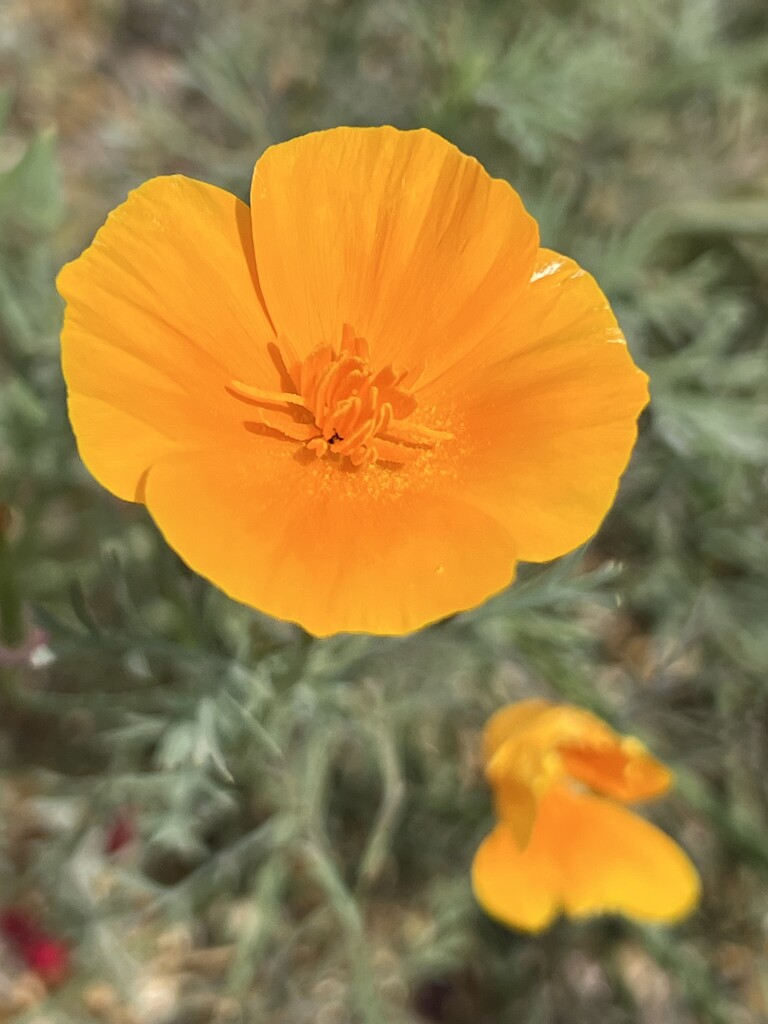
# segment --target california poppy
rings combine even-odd
[[[620,737],[597,717],[577,707],[553,705],[543,700],[529,700],[503,708],[492,717],[486,727],[484,749],[487,777],[494,790],[497,824],[478,849],[472,868],[473,887],[478,901],[491,916],[517,929],[534,932],[544,929],[560,911],[576,918],[612,911],[649,922],[674,922],[690,912],[698,900],[700,884],[695,868],[680,847],[664,832],[620,804],[659,797],[671,787],[672,775],[635,737]]]
[[[403,131],[382,127],[324,130],[269,148],[255,165],[249,207],[225,190],[181,176],[154,178],[137,189],[109,217],[86,252],[62,269],[57,284],[67,304],[62,340],[70,415],[82,458],[97,480],[122,499],[144,503],[169,543],[189,565],[233,597],[323,636],[344,630],[398,635],[479,603],[511,582],[517,560],[544,561],[565,553],[589,538],[608,509],[635,439],[637,415],[647,401],[646,378],[633,364],[614,316],[594,280],[570,259],[539,247],[537,226],[511,187],[429,130]]]

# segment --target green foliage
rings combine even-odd
[[[760,0],[656,0],[644,4],[412,0],[298,0],[290,5],[114,0],[94,5],[81,34],[89,46],[55,48],[40,26],[19,14],[18,92],[0,102],[0,247],[0,496],[15,512],[0,549],[0,636],[15,644],[21,615],[48,633],[29,663],[0,669],[0,881],[4,900],[41,898],[50,919],[80,950],[77,978],[49,1000],[52,1021],[82,1021],[85,981],[109,981],[139,1021],[192,1020],[201,985],[183,990],[165,1016],[152,1017],[141,1000],[142,978],[171,983],[154,953],[175,921],[199,947],[224,947],[225,967],[203,983],[212,1019],[233,998],[247,1021],[533,1022],[760,1021],[768,1012],[761,958],[768,872],[767,520],[768,443],[766,95],[768,23]],[[398,641],[345,637],[320,642],[230,602],[197,579],[167,550],[143,510],[111,499],[84,472],[68,428],[56,344],[60,312],[53,275],[134,183],[176,169],[245,193],[253,161],[272,142],[330,124],[387,123],[433,126],[516,186],[541,224],[543,242],[578,259],[609,292],[638,362],[651,374],[653,401],[614,510],[588,550],[549,566],[523,569],[517,585],[482,608]],[[705,876],[700,914],[671,935],[607,920],[559,927],[537,939],[513,935],[483,918],[469,892],[467,867],[492,814],[478,765],[479,729],[496,706],[533,692],[580,702],[644,739],[679,770],[679,794],[659,810],[660,821],[686,843]],[[104,835],[116,813],[128,807],[138,823],[139,850],[116,858],[105,852]]]

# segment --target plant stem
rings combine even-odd
[[[385,1024],[385,1017],[376,991],[371,967],[365,952],[367,945],[363,926],[355,900],[340,875],[330,855],[313,842],[306,842],[302,846],[309,868],[324,891],[341,927],[351,969],[355,998],[363,1024]]]
[[[10,543],[0,528],[0,643],[10,647],[17,647],[23,642],[25,632],[22,600],[16,577],[15,562]]]

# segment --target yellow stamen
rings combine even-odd
[[[274,392],[250,386],[238,381],[231,381],[228,385],[228,389],[233,392],[240,398],[258,403],[281,404],[293,404],[304,407],[304,401],[301,396],[293,393]]]
[[[255,387],[237,380],[230,382],[227,389],[240,400],[257,405],[283,407],[256,411],[257,421],[290,439],[303,442],[319,459],[331,452],[350,461],[356,467],[372,464],[379,460],[400,464],[412,461],[425,450],[454,437],[450,432],[431,428],[410,420],[418,402],[406,389],[405,383],[414,384],[422,369],[396,373],[390,365],[375,372],[370,369],[368,343],[357,335],[349,324],[344,324],[339,352],[328,345],[321,346],[286,370],[295,392],[272,391]],[[294,417],[294,411],[306,413],[311,420]],[[282,347],[293,355],[290,345],[286,343]]]

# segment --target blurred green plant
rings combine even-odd
[[[768,22],[759,0],[654,0],[649,4],[402,0],[296,0],[290,5],[109,0],[90,14],[91,66],[52,44],[35,24],[17,49],[19,92],[3,96],[0,179],[0,499],[14,510],[0,545],[0,616],[4,648],[18,651],[22,628],[44,630],[47,655],[0,668],[0,884],[4,899],[43,898],[53,921],[81,949],[79,976],[111,983],[142,1022],[141,980],[162,974],[153,947],[176,921],[194,945],[225,949],[225,967],[206,986],[239,1005],[244,1020],[502,1022],[760,1021],[768,1003],[761,967],[768,867],[768,633],[766,486],[768,482],[768,197],[766,190]],[[523,574],[514,587],[482,608],[398,641],[345,636],[322,642],[232,603],[189,573],[165,547],[142,509],[117,502],[95,485],[79,463],[66,419],[56,342],[60,311],[52,284],[55,269],[131,186],[149,175],[178,169],[245,193],[253,161],[269,142],[343,122],[431,126],[514,183],[541,224],[543,242],[578,259],[608,290],[638,362],[651,373],[653,401],[614,511],[587,551]],[[479,783],[478,728],[497,705],[533,692],[581,703],[644,739],[678,769],[679,795],[659,811],[659,821],[682,837],[705,874],[705,901],[698,917],[671,935],[608,920],[559,927],[537,940],[516,936],[483,919],[468,891],[468,864],[491,819],[487,793]],[[124,103],[106,128],[98,103],[73,126],[62,114],[57,94],[95,85],[105,53]],[[104,848],[109,821],[130,807],[140,835],[133,857],[117,859]],[[84,1020],[75,980],[48,1001],[55,1021]],[[29,130],[47,111],[65,124],[59,133]],[[23,65],[24,47],[50,63],[46,77]],[[162,1020],[194,1019],[183,997]]]

